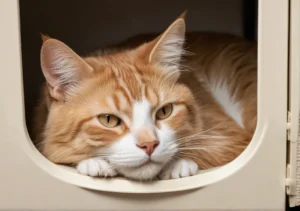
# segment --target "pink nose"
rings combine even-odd
[[[146,154],[150,156],[154,151],[155,149],[159,144],[159,142],[155,140],[156,141],[148,142],[138,143],[137,146],[143,150],[143,152],[144,150]]]

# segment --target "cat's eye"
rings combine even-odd
[[[157,111],[156,115],[156,119],[161,120],[168,118],[171,114],[173,110],[173,106],[172,104],[168,104],[164,106]]]
[[[119,126],[121,123],[121,119],[118,117],[114,115],[108,114],[102,114],[98,116],[98,119],[100,123],[104,126],[109,128],[113,128]]]

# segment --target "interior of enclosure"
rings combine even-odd
[[[40,88],[44,81],[40,65],[40,50],[42,42],[40,35],[42,33],[58,39],[64,42],[80,55],[88,53],[99,48],[125,40],[130,37],[135,35],[149,33],[160,33],[167,28],[169,24],[185,10],[189,10],[186,20],[187,28],[187,32],[196,31],[206,31],[223,32],[243,36],[247,39],[254,40],[257,38],[257,1],[251,0],[229,0],[225,1],[213,0],[187,0],[183,1],[175,0],[156,1],[148,0],[143,1],[137,0],[130,0],[126,1],[114,0],[107,1],[91,0],[86,1],[80,0],[69,0],[65,1],[55,0],[48,1],[32,0],[20,0],[21,45],[22,51],[23,79],[24,87],[26,119],[27,129],[31,135],[31,130],[33,111],[34,107],[37,103]]]

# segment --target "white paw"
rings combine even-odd
[[[191,160],[180,159],[173,162],[171,163],[165,167],[159,175],[158,178],[163,180],[170,179],[174,179],[186,177],[195,175],[196,174],[198,170],[198,166],[195,162]]]
[[[117,173],[111,166],[108,162],[102,159],[96,158],[92,158],[90,159],[84,160],[80,162],[79,163],[77,166],[77,171],[81,174],[89,176],[93,176],[93,177],[97,176],[108,177],[112,177],[117,175]]]

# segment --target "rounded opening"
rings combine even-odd
[[[32,143],[28,136],[26,144],[23,140],[22,144],[25,151],[27,153],[34,163],[54,177],[67,183],[94,190],[124,193],[161,193],[181,191],[189,190],[203,187],[215,183],[232,175],[235,173],[248,163],[255,154],[259,147],[264,137],[264,135],[268,125],[262,121],[258,121],[257,129],[252,140],[246,149],[243,151],[241,155],[231,162],[221,167],[200,171],[197,175],[178,179],[166,180],[158,180],[147,182],[132,181],[124,178],[115,178],[107,179],[90,177],[79,174],[74,168],[55,164],[46,159],[35,147]]]
[[[39,94],[39,89],[44,80],[40,66],[40,54],[41,40],[38,34],[45,33],[65,41],[78,53],[82,54],[112,43],[119,42],[137,34],[161,32],[184,10],[188,8],[187,31],[215,31],[239,35],[251,40],[256,40],[257,1],[250,3],[242,0],[238,1],[234,0],[221,3],[216,1],[206,0],[196,1],[188,0],[183,3],[179,1],[173,1],[173,8],[169,7],[168,3],[164,3],[159,7],[165,9],[164,13],[158,14],[156,6],[150,3],[142,3],[138,1],[128,5],[120,5],[119,1],[113,2],[99,3],[95,1],[86,7],[80,18],[76,18],[82,9],[83,0],[75,0],[72,5],[66,3],[55,1],[46,4],[37,0],[25,3],[21,0],[20,5],[22,53],[25,99],[26,121],[27,126],[32,124],[33,109],[36,105]],[[120,177],[108,179],[97,178],[81,175],[72,167],[54,164],[44,157],[36,148],[28,135],[27,142],[22,142],[25,151],[38,166],[54,177],[68,183],[95,190],[130,193],[153,193],[181,191],[203,187],[219,181],[233,174],[243,167],[255,154],[263,138],[268,125],[258,116],[257,126],[252,140],[246,149],[235,159],[226,165],[206,170],[200,170],[197,175],[178,179],[166,180],[158,180],[146,182],[131,181]],[[60,8],[56,10],[57,15],[53,17],[53,9],[59,4]],[[107,8],[113,7],[116,11],[112,14]],[[68,7],[68,16],[64,13]],[[33,132],[28,128],[29,135]]]

